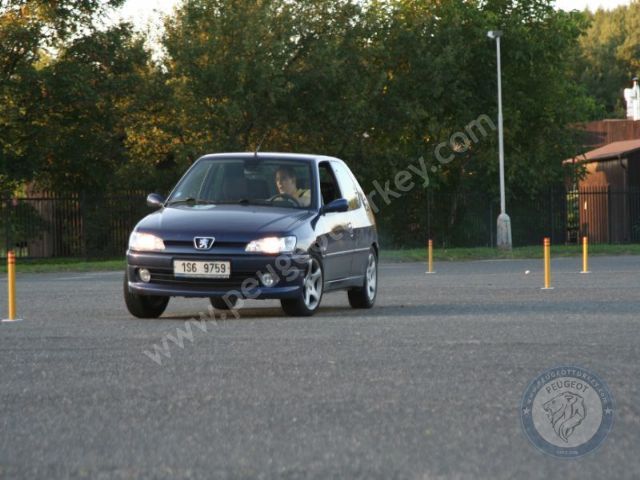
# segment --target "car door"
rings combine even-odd
[[[347,227],[350,237],[349,247],[350,267],[349,276],[353,277],[363,275],[368,257],[368,253],[370,245],[370,233],[369,229],[370,223],[368,214],[365,210],[365,202],[356,181],[347,166],[342,161],[332,161],[332,166],[336,175],[341,191],[342,197],[347,199],[349,204]]]
[[[317,225],[325,273],[325,279],[329,282],[345,278],[351,276],[351,260],[350,255],[353,248],[353,232],[350,228],[350,212],[333,212],[322,215]],[[322,203],[325,205],[338,198],[344,198],[333,169],[329,162],[320,162],[319,167],[319,172]]]

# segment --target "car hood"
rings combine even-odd
[[[149,215],[139,222],[136,230],[155,234],[166,240],[191,240],[195,236],[214,236],[218,241],[239,242],[247,242],[265,236],[288,234],[317,214],[311,211],[269,207],[230,205],[200,205],[198,206],[181,206],[164,208]]]

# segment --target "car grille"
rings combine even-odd
[[[229,242],[215,241],[211,248],[207,250],[207,253],[214,253],[218,250],[222,250],[237,249],[244,251],[247,244],[240,242]],[[194,244],[193,240],[188,240],[184,241],[180,240],[164,240],[165,247],[171,247],[190,248],[195,250]]]

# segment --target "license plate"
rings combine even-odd
[[[174,260],[174,276],[179,277],[219,278],[229,278],[231,273],[230,262],[228,261],[202,261],[180,260]]]

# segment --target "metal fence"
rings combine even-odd
[[[126,192],[122,194],[97,197],[79,194],[52,194],[46,193],[24,198],[6,198],[0,202],[0,233],[3,237],[0,248],[0,256],[5,257],[8,250],[13,249],[19,257],[43,258],[48,257],[110,257],[124,255],[130,231],[140,219],[151,211],[145,204],[145,192]],[[640,243],[640,189],[615,189],[608,187],[594,187],[577,190],[556,189],[535,198],[511,199],[507,202],[507,212],[511,218],[513,246],[539,245],[544,237],[550,237],[554,244],[577,243],[580,237],[588,235],[591,243]],[[495,233],[499,202],[478,192],[461,193],[453,195],[428,192],[419,208],[408,210],[401,215],[379,215],[380,233],[384,247],[423,247],[426,239],[431,237],[440,247],[460,247],[495,246]]]
[[[45,192],[35,196],[20,198],[5,198],[0,203],[0,234],[3,238],[0,254],[5,257],[7,251],[13,249],[19,257],[43,258],[50,257],[105,257],[124,254],[130,232],[140,218],[150,211],[145,202],[145,194],[141,192],[126,192],[118,195],[96,196],[77,194],[54,194]]]
[[[585,188],[577,190],[554,189],[533,198],[512,198],[507,201],[507,212],[511,219],[513,246],[540,245],[544,237],[550,237],[553,244],[576,244],[582,236],[588,236],[591,243],[640,243],[640,188],[617,189],[606,186]],[[386,245],[397,247],[423,247],[427,238],[431,238],[441,247],[494,247],[497,218],[499,211],[499,201],[477,192],[468,192],[451,195],[429,192],[422,201],[419,217],[407,218],[408,214],[392,215],[380,222],[381,237]]]

